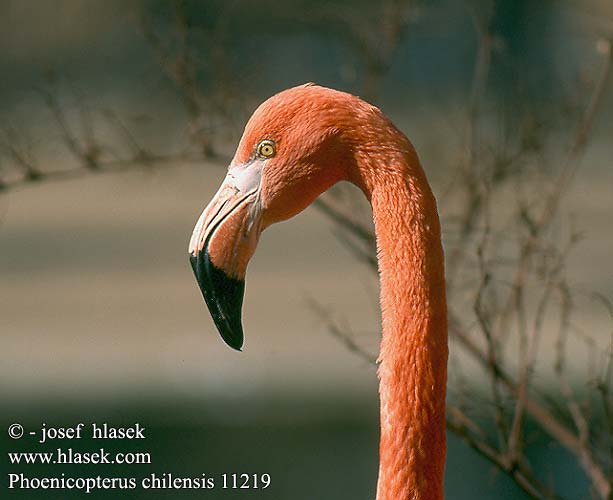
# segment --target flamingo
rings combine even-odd
[[[302,211],[322,193],[338,181],[349,181],[359,187],[371,203],[376,235],[382,317],[382,333],[378,363],[380,407],[380,438],[377,500],[435,500],[443,498],[443,482],[446,447],[445,424],[445,402],[448,352],[444,260],[436,202],[416,153],[410,141],[379,109],[353,95],[313,84],[305,84],[278,93],[261,104],[249,120],[223,183],[197,222],[189,246],[190,262],[211,315],[224,341],[232,348],[241,351],[244,339],[241,318],[245,272],[263,230],[274,223],[288,219]]]

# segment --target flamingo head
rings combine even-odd
[[[198,220],[189,245],[190,261],[207,306],[224,341],[232,348],[241,350],[244,339],[241,318],[245,272],[263,230],[273,223],[288,219],[303,210],[320,194],[337,181],[346,178],[354,157],[352,138],[347,132],[355,118],[356,108],[366,104],[355,96],[310,84],[282,91],[260,105],[248,122],[226,176],[218,191]]]

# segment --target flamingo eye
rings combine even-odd
[[[257,147],[257,155],[263,158],[270,158],[275,155],[276,151],[275,143],[271,140],[266,139],[260,142]]]

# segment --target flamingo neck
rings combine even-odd
[[[379,361],[381,434],[380,439],[380,466],[376,500],[439,500],[443,498],[443,479],[446,448],[445,425],[445,404],[448,346],[444,270],[444,261],[436,203],[415,152],[410,148],[408,152],[377,167],[368,169],[365,191],[373,207],[381,287],[382,333]]]

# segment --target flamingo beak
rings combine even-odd
[[[244,279],[247,265],[256,248],[262,228],[260,196],[260,184],[264,162],[260,160],[253,160],[245,164],[231,166],[220,188],[200,217],[194,229],[189,246],[190,261],[201,291],[216,326],[227,345],[236,350],[241,350],[244,338],[241,318],[241,314],[244,291]]]

